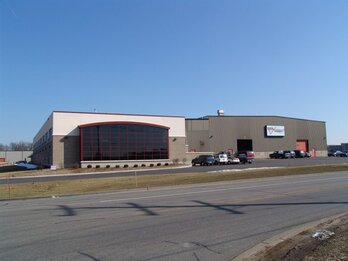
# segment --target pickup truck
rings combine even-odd
[[[290,152],[282,151],[275,151],[268,156],[272,159],[286,159],[291,158],[291,154]]]
[[[251,164],[254,160],[254,152],[252,151],[241,151],[237,153],[236,156],[240,159],[240,163],[246,164],[247,163]]]

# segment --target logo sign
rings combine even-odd
[[[284,137],[285,135],[285,127],[283,126],[279,126],[267,125],[266,128],[266,132],[267,136],[272,137]]]

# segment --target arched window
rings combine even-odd
[[[81,161],[112,160],[145,160],[168,159],[169,157],[168,140],[168,128],[163,126],[145,124],[143,123],[119,122],[114,122],[110,123],[99,123],[84,125],[80,126],[81,157]]]

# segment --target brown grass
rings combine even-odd
[[[102,178],[58,181],[48,182],[39,182],[16,184],[6,184],[0,185],[0,200],[27,198],[55,196],[96,192],[121,190],[125,189],[153,187],[203,183],[244,179],[281,176],[307,174],[328,172],[341,171],[348,171],[348,165],[319,165],[317,166],[285,167],[285,168],[235,171],[231,170],[230,172],[200,173],[171,174],[153,175],[147,175],[120,177]]]

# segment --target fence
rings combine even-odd
[[[0,151],[0,162],[13,163],[23,160],[30,161],[30,156],[32,155],[33,151]]]

